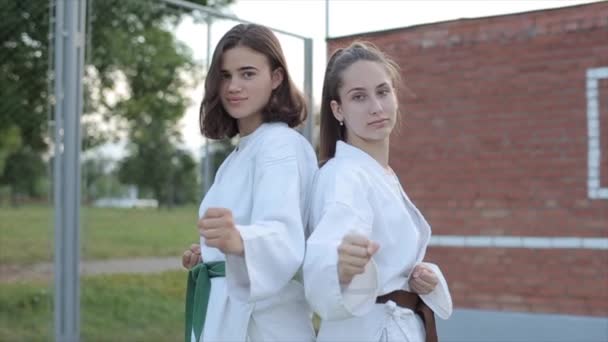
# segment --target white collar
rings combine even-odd
[[[354,146],[343,141],[339,140],[336,145],[336,150],[335,157],[339,157],[352,158],[359,160],[370,166],[378,172],[384,175],[389,175],[386,170],[379,162],[366,152],[357,147]]]
[[[286,123],[280,122],[272,122],[270,123],[263,123],[259,126],[251,133],[245,136],[240,136],[237,145],[237,150],[242,150],[249,145],[261,135],[265,131],[270,127],[279,126],[283,125],[283,126],[287,127]]]

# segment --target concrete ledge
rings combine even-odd
[[[544,342],[608,342],[608,317],[596,317],[508,312],[466,309],[456,309],[449,320],[437,319],[438,332],[440,341],[445,342]]]

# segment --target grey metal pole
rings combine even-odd
[[[326,41],[329,37],[329,0],[325,0],[325,39]]]
[[[212,174],[211,153],[209,143],[209,139],[205,137],[205,145],[204,150],[205,152],[203,174],[204,186],[203,190],[205,195],[211,187]],[[211,32],[212,22],[211,15],[207,13],[207,38],[206,61],[206,71],[208,72],[211,62]]]
[[[308,114],[304,129],[304,135],[309,142],[314,146],[313,136],[314,120],[314,113],[313,90],[313,41],[310,37],[304,40],[304,57],[305,69],[304,82],[304,90],[307,97],[308,107]]]
[[[55,340],[63,342],[79,342],[80,332],[79,231],[80,225],[80,166],[81,132],[80,120],[82,109],[82,82],[85,43],[86,0],[56,0],[55,45],[55,114],[54,170],[55,238],[54,271],[54,299]]]

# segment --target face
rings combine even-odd
[[[229,114],[229,115],[238,120],[257,120],[261,122],[261,111],[267,104],[270,98],[272,91],[278,87],[281,83],[283,78],[282,70],[279,69],[272,71],[266,56],[247,47],[242,46],[238,46],[225,51],[222,58],[221,69],[222,80],[220,85],[221,89],[221,101],[223,106]]]
[[[331,102],[332,111],[337,120],[343,122],[346,128],[348,142],[359,139],[369,143],[387,139],[395,125],[398,106],[391,78],[383,65],[377,62],[367,61],[357,61],[343,71],[342,76],[342,86],[339,90],[340,103],[335,100]]]

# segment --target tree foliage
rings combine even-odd
[[[121,179],[152,190],[161,202],[178,199],[185,190],[170,181],[178,176],[193,178],[179,181],[184,184],[196,181],[195,173],[196,165],[188,153],[179,148],[181,138],[176,125],[190,103],[184,92],[196,79],[201,80],[204,72],[194,63],[190,50],[176,39],[173,30],[183,17],[191,12],[173,7],[160,0],[88,0],[86,63],[84,85],[84,114],[98,119],[83,121],[83,147],[92,148],[121,135],[129,137],[129,154],[121,164]],[[43,177],[46,171],[43,160],[49,151],[49,60],[53,51],[49,47],[49,38],[54,32],[49,26],[49,1],[0,1],[0,96],[3,100],[0,104],[0,183],[10,187],[11,192],[32,195],[32,189],[23,184],[36,182],[32,177]],[[233,0],[215,0],[210,5],[221,8]],[[159,172],[154,178],[154,184],[148,180],[152,167]],[[118,120],[119,126],[99,124]],[[209,0],[190,0],[206,6]],[[167,195],[171,190],[180,195]],[[146,170],[134,170],[141,165]],[[168,162],[177,157],[178,163]],[[116,89],[125,89],[123,95]]]

